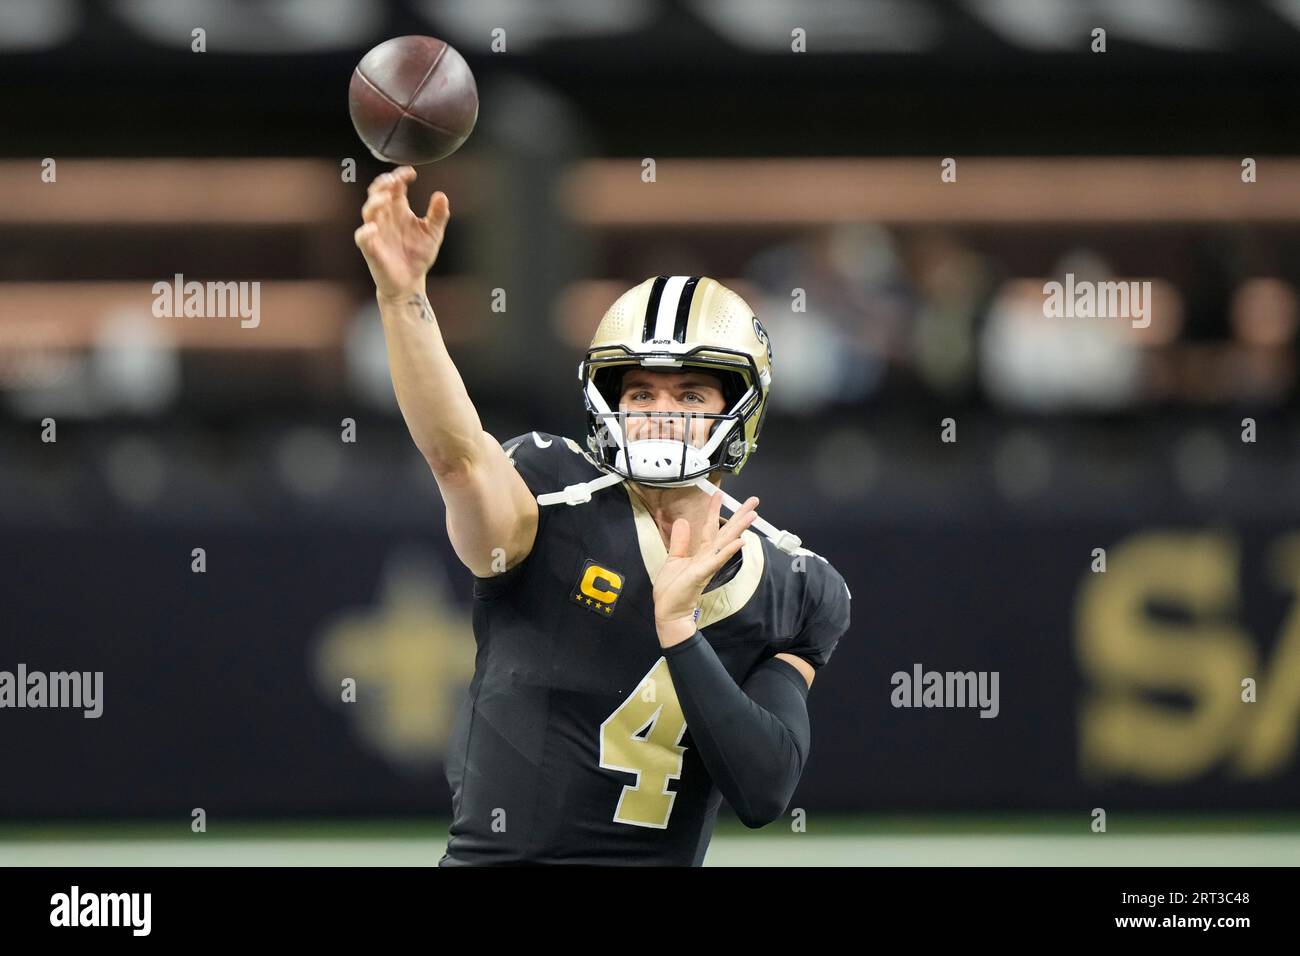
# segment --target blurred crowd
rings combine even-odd
[[[774,392],[775,406],[799,413],[827,406],[888,403],[893,396],[933,398],[946,403],[970,401],[1020,413],[1097,413],[1156,406],[1221,407],[1277,407],[1295,401],[1297,302],[1295,285],[1278,268],[1277,255],[1261,254],[1256,243],[1207,240],[1177,279],[1122,274],[1103,250],[1083,244],[1066,247],[1040,275],[1027,275],[985,244],[953,228],[894,230],[868,224],[836,225],[768,247],[750,261],[744,277],[761,291],[760,310],[778,346],[782,388]],[[1061,317],[1049,313],[1044,285],[1071,275],[1074,282],[1151,281],[1150,322],[1145,325],[1120,317]]]

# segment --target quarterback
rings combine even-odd
[[[415,169],[402,166],[372,182],[355,237],[374,278],[396,396],[413,440],[427,461],[444,500],[449,543],[474,578],[475,671],[445,760],[454,816],[442,865],[499,864],[702,865],[723,797],[748,827],[761,827],[783,816],[809,757],[810,729],[806,702],[813,679],[849,626],[849,592],[840,574],[796,537],[758,518],[756,497],[741,503],[718,488],[723,473],[738,473],[758,444],[772,380],[772,350],[763,326],[740,297],[710,277],[658,276],[619,296],[604,316],[578,369],[588,426],[585,441],[534,431],[501,443],[485,432],[441,337],[424,285],[450,219],[448,198],[435,191],[423,218],[413,213],[406,194]]]

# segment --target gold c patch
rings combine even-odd
[[[587,559],[579,580],[570,598],[580,605],[604,617],[611,615],[624,583],[623,575],[600,565],[591,559]]]

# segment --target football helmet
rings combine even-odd
[[[606,312],[578,369],[587,415],[588,447],[604,469],[647,485],[686,486],[718,469],[738,474],[756,447],[766,411],[772,376],[772,356],[769,338],[755,314],[740,296],[712,278],[693,276],[659,276],[643,282],[621,295]],[[654,370],[701,369],[721,378],[725,405],[723,413],[679,412],[634,414],[686,419],[684,434],[690,436],[690,421],[709,420],[708,439],[698,449],[689,442],[658,438],[628,441],[626,422],[629,413],[619,411],[622,374],[634,366]]]
[[[718,469],[738,474],[757,446],[767,408],[772,378],[772,351],[769,337],[753,311],[738,294],[712,278],[697,276],[656,276],[623,293],[605,313],[577,370],[587,412],[589,456],[605,474],[595,480],[537,497],[540,504],[579,504],[589,500],[592,492],[624,480],[664,487],[698,486],[708,494],[720,491],[707,477]],[[721,379],[725,410],[720,413],[684,412],[631,412],[619,410],[623,373],[637,367],[653,370],[701,369]],[[631,415],[685,419],[684,441],[660,437],[628,441],[627,420]],[[800,548],[799,538],[756,517],[752,527],[792,553]],[[707,438],[699,448],[690,443],[692,421],[703,419],[710,422]],[[733,513],[741,504],[724,492],[723,502]]]

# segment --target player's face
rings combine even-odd
[[[717,376],[698,371],[655,371],[638,369],[626,373],[623,380],[619,411],[644,412],[721,413],[725,410],[721,379]],[[682,440],[687,419],[685,414],[657,417],[629,416],[626,425],[628,442],[657,438]],[[707,440],[713,420],[692,420],[689,444],[700,448]]]

